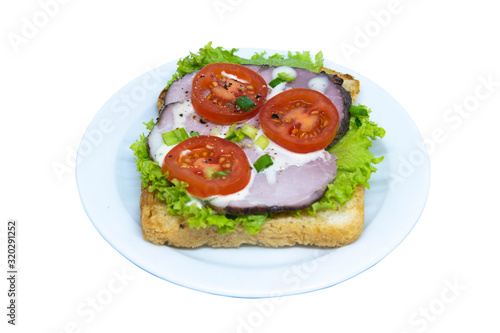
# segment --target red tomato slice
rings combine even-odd
[[[291,151],[299,153],[308,153],[326,148],[333,140],[336,134],[339,123],[339,115],[335,106],[331,100],[321,93],[317,91],[308,89],[297,88],[288,90],[278,94],[266,102],[261,109],[259,116],[263,132],[267,137],[281,146]]]
[[[212,63],[201,69],[196,75],[193,80],[191,98],[194,109],[203,117],[214,122],[225,124],[231,124],[245,121],[255,116],[266,99],[268,90],[267,84],[263,78],[253,70],[240,65],[225,63]],[[243,96],[248,96],[256,105],[251,109],[246,111],[237,106],[236,100]]]
[[[216,195],[228,195],[242,190],[250,181],[251,171],[247,156],[241,148],[233,142],[214,136],[197,136],[188,139],[180,143],[176,146],[166,155],[162,168],[163,173],[168,172],[168,178],[171,182],[174,178],[188,183],[187,192],[197,197],[204,198]]]

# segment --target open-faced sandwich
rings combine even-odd
[[[349,75],[324,68],[321,52],[312,60],[308,52],[266,57],[266,53],[257,53],[249,59],[238,57],[235,49],[213,48],[210,43],[198,52],[178,61],[178,70],[158,98],[159,118],[146,124],[150,132],[132,145],[142,182],[140,205],[143,237],[152,243],[183,247],[236,247],[247,244],[275,247],[299,244],[332,247],[343,246],[356,240],[364,228],[364,192],[371,174],[383,157],[375,157],[368,151],[372,141],[386,132],[368,119],[370,111],[366,106],[354,106],[359,92],[359,82]]]

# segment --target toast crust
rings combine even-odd
[[[238,247],[244,244],[277,247],[299,245],[312,245],[322,247],[340,247],[354,242],[362,233],[364,222],[364,187],[358,185],[353,198],[338,210],[320,210],[314,217],[304,212],[299,219],[292,213],[284,213],[276,214],[263,225],[260,232],[254,235],[248,234],[241,225],[237,226],[235,231],[220,235],[214,226],[198,229],[189,227],[187,218],[183,216],[174,216],[169,214],[166,204],[157,198],[155,193],[143,187],[140,199],[142,234],[145,240],[157,245],[169,245],[179,247],[188,247],[192,248],[201,246],[224,247]]]
[[[160,112],[165,105],[165,101],[166,95],[168,89],[166,88],[164,88],[161,92],[158,98],[157,103],[157,108]]]
[[[360,91],[360,84],[359,80],[357,80],[352,76],[348,74],[344,74],[324,67],[322,67],[320,71],[323,71],[329,74],[333,74],[338,76],[344,80],[342,87],[347,90],[351,94],[352,102],[353,106],[355,104]]]

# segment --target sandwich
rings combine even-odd
[[[328,247],[340,247],[354,242],[362,233],[364,221],[364,191],[369,187],[368,180],[384,157],[376,157],[368,151],[373,141],[384,136],[385,131],[369,119],[370,108],[355,103],[360,90],[359,81],[350,75],[325,68],[321,51],[312,60],[309,52],[268,55],[257,52],[249,59],[236,56],[237,49],[226,50],[209,44],[179,61],[177,71],[160,94],[157,103],[159,117],[144,124],[150,133],[142,135],[132,146],[142,182],[140,202],[142,231],[144,239],[155,244],[179,247],[237,247],[245,244],[272,247],[300,245]]]

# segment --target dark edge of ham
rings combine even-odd
[[[148,133],[148,135],[146,138],[146,144],[148,152],[148,154],[151,160],[154,161],[154,159],[152,155],[151,148],[149,143],[149,139],[151,134],[152,133],[154,128]],[[164,109],[166,108],[171,104],[173,104],[174,103],[169,103],[169,104],[163,105],[159,111],[159,114],[157,118],[156,119],[156,124],[158,124],[162,115]],[[156,128],[156,125],[155,126]]]
[[[324,189],[316,191],[311,197],[310,203],[299,206],[264,206],[242,207],[233,207],[229,206],[225,207],[220,207],[212,206],[208,204],[213,210],[219,214],[238,215],[260,214],[267,213],[280,213],[297,211],[305,209],[309,207],[314,203],[320,200],[323,196],[327,189],[327,186]]]
[[[349,109],[352,104],[352,100],[351,95],[346,89],[342,87],[343,79],[336,75],[330,74],[323,71],[322,73],[326,74],[329,80],[334,84],[338,85],[343,96],[344,108],[344,115],[342,121],[339,125],[336,135],[333,140],[325,149],[329,149],[339,142],[342,137],[346,134],[349,129],[350,118],[350,114]]]

